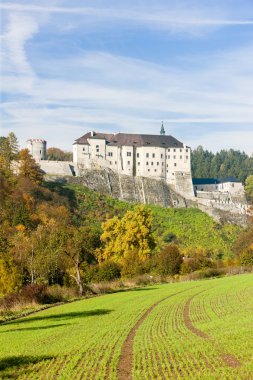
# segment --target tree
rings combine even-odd
[[[37,184],[41,184],[43,180],[43,173],[40,168],[39,166],[29,153],[28,149],[24,149],[20,151],[19,156],[19,177],[23,177],[28,178],[33,182]]]
[[[10,178],[12,175],[12,169],[11,167],[13,163],[13,161],[17,160],[19,147],[18,149],[18,143],[17,138],[14,133],[11,132],[7,137],[1,136],[0,139],[0,173],[6,177],[6,178]]]
[[[20,287],[21,283],[19,274],[17,269],[11,260],[7,261],[7,260],[0,259],[0,295],[3,296],[16,290]]]
[[[55,147],[52,147],[47,149],[47,158],[48,160],[57,161],[71,161],[73,160],[73,156],[72,152],[66,152],[60,149]]]
[[[67,229],[65,252],[67,258],[68,264],[68,272],[70,276],[74,279],[79,289],[79,295],[82,296],[84,291],[84,287],[88,288],[88,286],[83,284],[81,269],[83,263],[90,263],[95,260],[94,254],[100,243],[99,234],[98,229],[91,225],[76,227],[72,226]]]
[[[174,244],[169,244],[157,255],[156,260],[156,267],[159,274],[164,275],[174,275],[179,273],[181,264],[182,264],[183,260],[178,247]]]
[[[247,177],[245,184],[245,189],[248,200],[252,203],[253,203],[253,175],[251,175]]]
[[[133,255],[141,261],[145,261],[145,259],[149,257],[155,245],[151,231],[152,221],[152,216],[151,211],[143,206],[138,206],[132,211],[127,211],[122,219],[115,217],[102,224],[103,232],[101,236],[102,248],[97,251],[97,256],[99,261],[110,260],[124,264],[124,260]]]

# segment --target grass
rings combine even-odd
[[[133,343],[133,361],[131,370],[134,380],[147,379],[249,379],[253,369],[252,312],[253,274],[184,283],[157,285],[141,289],[111,294],[58,306],[5,324],[0,326],[0,379],[118,379],[117,370],[123,345],[130,332],[144,313],[155,304],[135,332]],[[225,360],[234,360],[240,364],[233,367],[226,364]],[[198,335],[199,330],[206,338]]]

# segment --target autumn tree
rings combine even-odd
[[[39,184],[41,184],[43,180],[43,174],[39,166],[30,154],[28,149],[24,149],[20,151],[19,156],[19,177],[29,178],[32,182]]]
[[[47,149],[47,158],[48,160],[57,161],[71,161],[73,160],[73,156],[72,152],[67,152],[55,147],[52,147]]]
[[[82,264],[87,263],[91,263],[94,259],[95,250],[97,249],[100,243],[99,235],[99,231],[95,226],[89,225],[84,225],[86,226],[76,227],[72,226],[67,229],[65,252],[68,263],[68,271],[69,275],[73,278],[77,285],[79,289],[79,295],[82,296],[84,291],[84,288],[88,288],[87,285],[83,284],[82,275]]]
[[[156,269],[159,274],[164,275],[174,275],[179,273],[181,264],[182,264],[183,260],[182,256],[177,245],[175,244],[170,244],[166,246],[165,246],[157,256],[155,262],[156,260]]]
[[[133,257],[142,262],[149,257],[155,245],[153,237],[151,232],[152,218],[151,210],[148,209],[143,206],[138,206],[132,211],[127,211],[122,219],[115,217],[107,221],[102,224],[103,232],[101,236],[102,247],[97,252],[97,256],[99,261],[111,260],[123,264],[129,257]]]

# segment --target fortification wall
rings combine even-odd
[[[44,161],[39,161],[37,162],[40,166],[43,172],[47,174],[48,175],[70,176],[72,176],[76,174],[77,169],[73,163],[74,162],[60,161],[52,161],[42,160]]]

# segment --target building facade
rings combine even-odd
[[[95,169],[108,168],[118,173],[133,176],[140,176],[163,180],[169,183],[175,182],[175,178],[179,176],[191,176],[191,151],[189,147],[171,136],[161,135],[123,134],[125,133],[111,134],[106,134],[93,132],[89,132],[75,141],[73,145],[73,160],[75,164],[86,169]]]

